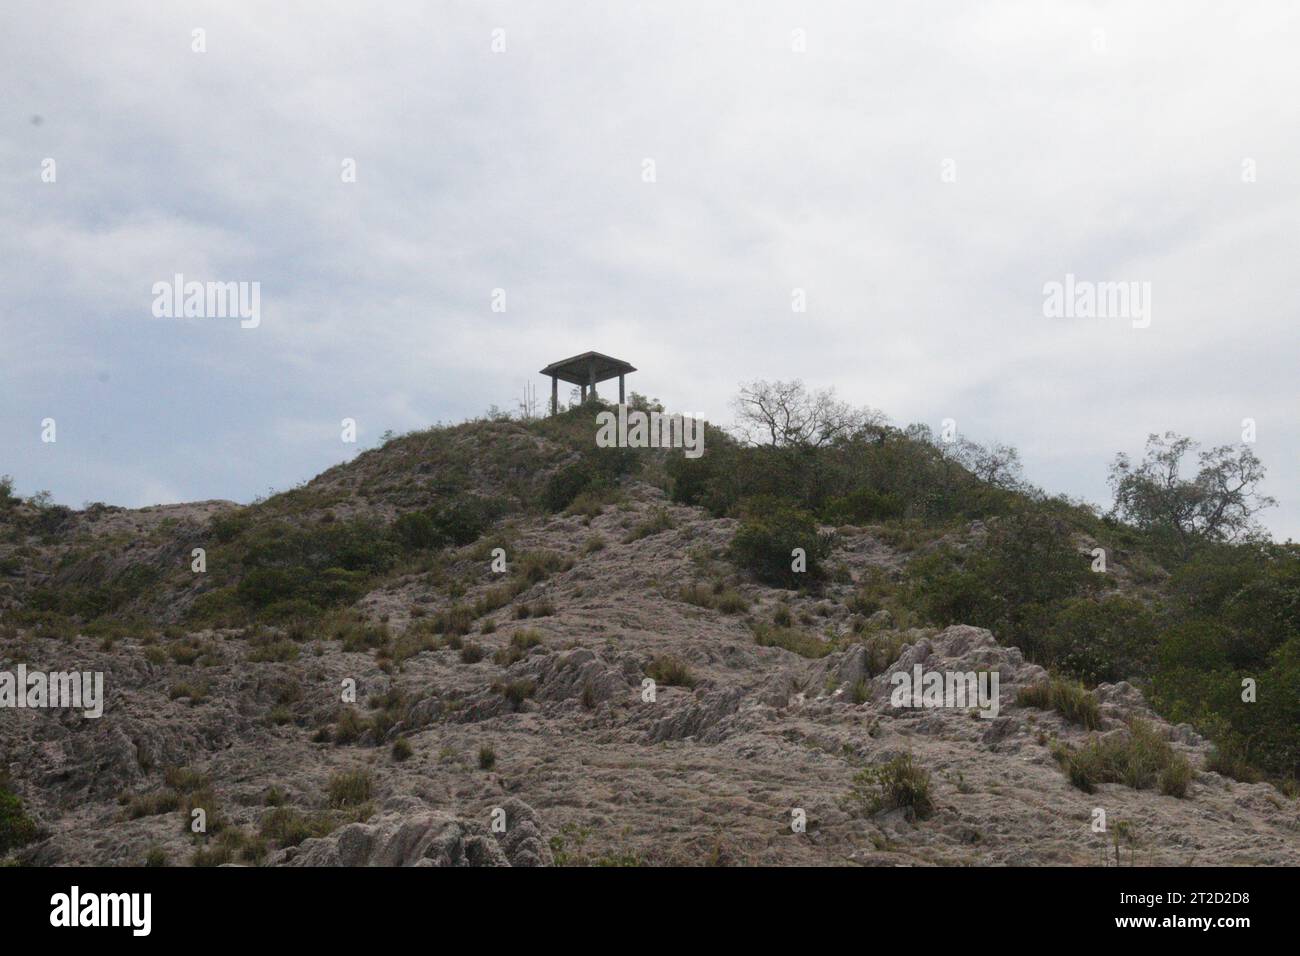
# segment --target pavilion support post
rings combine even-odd
[[[585,404],[587,400],[587,386],[582,384],[581,389],[581,403]]]
[[[558,414],[558,378],[552,374],[551,379],[552,384],[551,395],[551,415],[554,416]]]
[[[619,405],[625,404],[625,382],[624,375],[620,374],[618,377],[619,385]]]

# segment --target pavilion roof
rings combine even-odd
[[[625,361],[594,351],[589,351],[550,364],[541,370],[540,374],[554,376],[560,380],[576,385],[586,385],[592,382],[600,382],[637,370]]]

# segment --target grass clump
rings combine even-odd
[[[930,773],[916,764],[909,753],[894,758],[886,763],[865,768],[854,777],[851,798],[863,809],[870,814],[902,808],[909,819],[927,819],[934,811]]]
[[[673,529],[676,525],[666,508],[656,508],[651,513],[649,517],[635,526],[623,539],[624,545]]]
[[[327,792],[329,805],[334,808],[359,807],[371,798],[373,790],[373,781],[369,771],[362,769],[354,771],[343,772],[333,775],[328,782]]]
[[[743,595],[731,588],[726,587],[725,582],[717,581],[710,588],[697,583],[683,587],[679,593],[680,600],[703,608],[717,610],[725,614],[739,614],[749,609],[749,601]]]
[[[169,700],[187,699],[191,705],[198,705],[207,699],[209,689],[207,684],[199,682],[194,683],[183,681],[169,686],[168,693]]]
[[[535,682],[531,680],[517,680],[496,686],[510,706],[511,710],[518,711],[525,701],[533,696],[536,690]]]
[[[345,745],[357,742],[368,728],[368,724],[354,708],[348,707],[340,710],[330,739],[337,745]]]
[[[1083,727],[1088,730],[1096,730],[1102,725],[1097,698],[1078,682],[1059,679],[1053,679],[1048,682],[1022,687],[1017,694],[1016,704],[1044,710],[1055,710],[1072,723]]]
[[[1133,720],[1128,733],[1093,740],[1082,748],[1076,749],[1060,744],[1053,748],[1053,754],[1072,784],[1087,793],[1094,792],[1098,784],[1119,783],[1137,790],[1158,787],[1162,793],[1179,798],[1185,797],[1192,777],[1192,770],[1186,758],[1174,751],[1168,742],[1147,721]]]
[[[432,619],[431,626],[434,634],[466,635],[472,631],[475,618],[474,608],[464,605],[456,605],[444,611],[438,612]]]
[[[480,748],[478,754],[478,765],[481,770],[488,771],[492,770],[496,763],[497,755],[494,747],[490,744],[483,744]]]
[[[529,585],[537,584],[545,580],[552,574],[562,570],[567,570],[565,559],[555,552],[545,551],[523,553],[518,563],[516,570],[519,579]]]
[[[167,790],[156,793],[136,796],[129,800],[125,813],[127,819],[133,820],[151,816],[156,816],[177,810],[180,806],[181,798],[175,791]]]
[[[667,655],[657,655],[645,669],[646,674],[654,680],[658,685],[692,688],[696,685],[697,681],[688,666],[677,658]]]
[[[508,645],[498,650],[494,656],[495,663],[502,666],[508,666],[526,657],[529,650],[534,647],[543,645],[543,640],[539,631],[526,628],[513,633]]]
[[[328,814],[322,813],[307,815],[294,808],[285,806],[272,809],[261,819],[260,830],[261,836],[281,847],[297,846],[307,839],[326,836],[334,829],[333,821]]]
[[[834,645],[815,636],[793,628],[759,622],[753,625],[755,640],[762,647],[780,647],[804,657],[814,659],[823,657],[834,650]]]
[[[251,662],[280,662],[285,663],[295,661],[299,657],[300,647],[288,638],[262,644],[251,651],[247,659]]]

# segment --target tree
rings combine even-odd
[[[853,407],[835,398],[834,388],[810,393],[798,379],[788,382],[757,381],[741,385],[740,394],[732,403],[737,416],[737,430],[743,440],[751,444],[775,447],[816,448],[864,433],[883,434],[884,414],[874,409]]]
[[[1257,492],[1266,470],[1248,446],[1219,446],[1198,454],[1199,469],[1194,477],[1182,478],[1183,459],[1200,446],[1191,439],[1168,431],[1164,436],[1149,435],[1143,461],[1135,467],[1124,452],[1119,453],[1112,464],[1109,481],[1115,498],[1112,514],[1169,540],[1179,555],[1185,559],[1202,542],[1238,541],[1256,530],[1255,516],[1261,509],[1274,505],[1276,500]]]
[[[1014,446],[998,443],[987,446],[962,438],[958,441],[957,460],[981,481],[996,487],[1012,490],[1023,488],[1022,468],[1018,450]]]

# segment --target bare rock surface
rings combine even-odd
[[[1043,670],[978,627],[898,630],[888,615],[873,617],[859,640],[844,601],[867,570],[897,571],[908,560],[864,529],[842,529],[834,557],[846,573],[821,594],[803,595],[756,586],[722,559],[736,523],[669,503],[654,487],[633,487],[628,503],[593,517],[538,517],[518,521],[512,554],[546,549],[564,559],[564,566],[486,615],[462,641],[483,651],[478,659],[441,640],[389,661],[316,632],[286,638],[297,650],[278,659],[245,632],[205,631],[183,636],[199,650],[192,660],[130,635],[108,642],[82,634],[63,640],[24,632],[0,637],[0,669],[103,671],[108,701],[98,721],[59,711],[0,711],[0,761],[43,833],[20,857],[35,864],[140,864],[153,849],[179,865],[232,832],[235,857],[265,841],[249,861],[294,866],[428,866],[622,863],[865,865],[1104,864],[1115,857],[1110,836],[1090,829],[1095,808],[1131,824],[1138,864],[1300,865],[1300,814],[1295,803],[1267,784],[1240,784],[1203,769],[1210,747],[1188,726],[1171,727],[1152,712],[1138,688],[1123,683],[1097,688],[1104,726],[1094,734],[1055,713],[1017,705],[1017,689],[1045,679]],[[1096,734],[1122,733],[1137,716],[1149,721],[1195,768],[1185,799],[1108,783],[1087,794],[1071,784],[1052,755],[1052,744],[1080,746]],[[362,597],[354,608],[372,623],[386,622],[398,638],[429,616],[487,593],[501,580],[467,547],[449,559],[473,581],[455,600],[433,576],[416,571]],[[890,704],[893,674],[925,670],[999,673],[999,714],[985,718],[968,707],[904,708]],[[897,810],[872,814],[850,799],[855,774],[905,754],[931,775],[935,813],[922,821]],[[770,620],[779,607],[833,649],[811,658],[756,642],[749,621]],[[185,526],[237,506],[214,501],[179,511],[114,512],[68,519],[127,529],[171,518]],[[744,597],[748,609],[729,613],[682,601],[682,588],[719,573]],[[644,681],[653,661],[667,657],[686,665],[692,680],[674,687],[660,681],[648,700]],[[344,682],[356,681],[357,736],[338,733]],[[368,777],[368,795],[340,803],[331,783],[351,773]],[[190,807],[201,806],[221,826],[202,839],[190,831]],[[672,526],[635,540],[628,532],[661,508]],[[514,658],[504,649],[526,627],[541,641]],[[878,635],[897,652],[881,661],[864,641]],[[353,479],[342,471],[324,476],[342,487]],[[804,833],[791,828],[797,810],[807,819]],[[399,738],[411,747],[405,760],[393,752]]]

